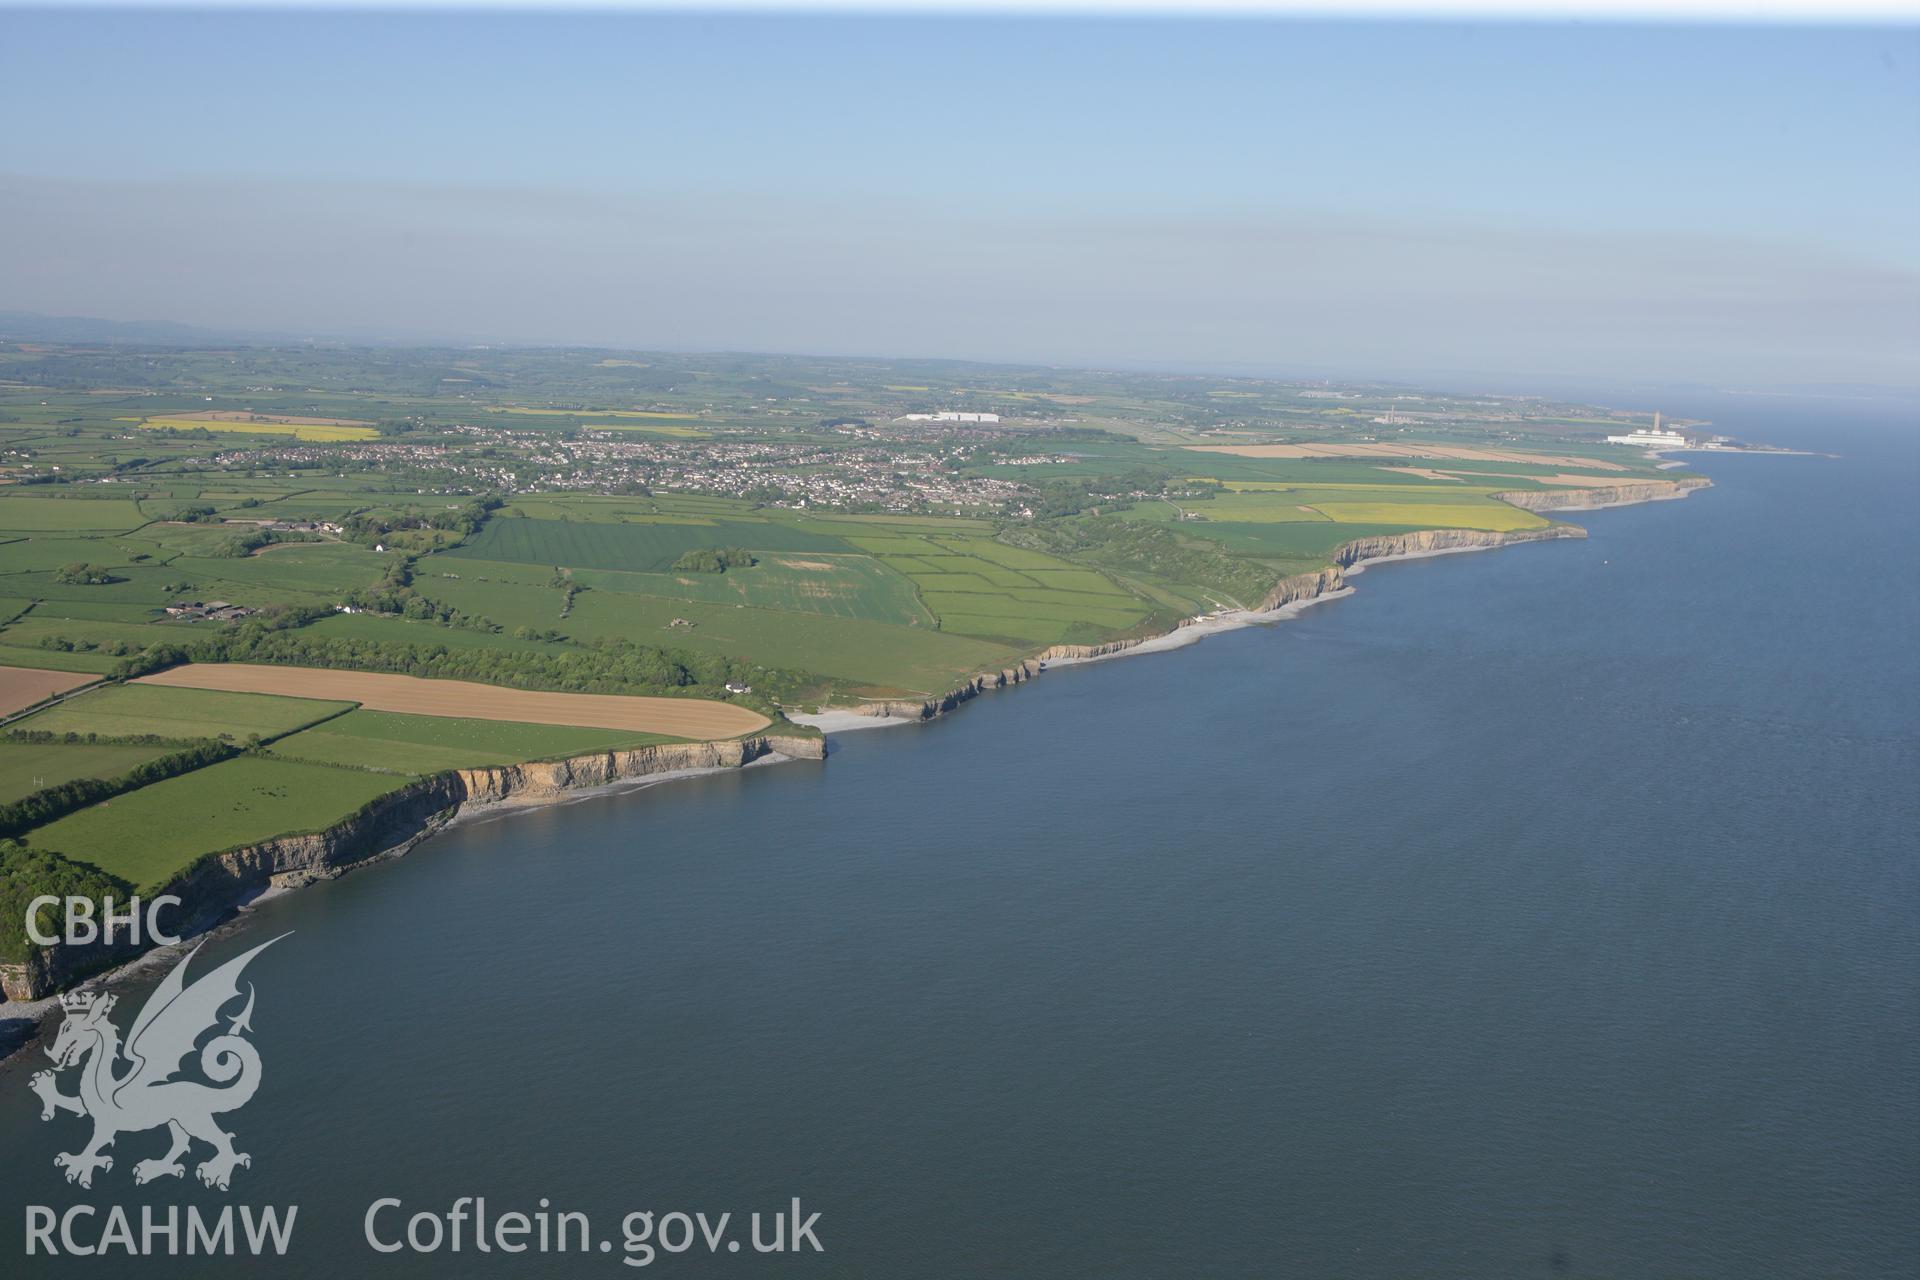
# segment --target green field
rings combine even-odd
[[[798,529],[781,522],[716,521],[704,524],[635,524],[522,518],[493,520],[469,543],[445,554],[453,558],[470,558],[568,567],[644,571],[665,571],[686,551],[734,546],[765,552],[844,552],[850,549],[841,539]]]
[[[84,778],[112,779],[175,749],[165,745],[117,745],[24,743],[0,740],[0,803],[9,803],[41,789]]]
[[[976,536],[926,535],[890,530],[883,534],[854,536],[849,540],[913,582],[923,603],[938,618],[941,631],[1025,646],[1094,641],[1137,626],[1153,613],[1152,606],[1105,575],[1044,554]]]
[[[935,619],[918,601],[912,582],[868,556],[831,553],[765,552],[759,555],[757,564],[719,574],[685,573],[643,574],[606,570],[582,570],[573,577],[586,588],[721,604],[740,604],[748,607],[931,627]]]
[[[174,645],[205,661],[291,658],[350,669],[464,670],[504,683],[713,697],[734,681],[767,713],[872,697],[933,696],[1062,643],[1095,643],[1162,632],[1193,613],[1260,600],[1282,575],[1324,567],[1349,540],[1425,528],[1529,530],[1549,524],[1494,497],[1596,467],[1619,479],[1671,479],[1638,453],[1598,443],[1630,416],[1545,400],[1476,398],[1359,383],[1338,392],[1288,382],[925,361],[487,348],[188,347],[0,341],[0,442],[8,485],[0,494],[0,662],[105,675],[171,660]],[[647,744],[648,735],[366,711],[345,703],[128,684],[91,690],[16,724],[60,737],[55,744],[0,743],[0,800],[78,777],[120,775],[185,739],[263,740],[259,751],[127,794],[29,833],[31,841],[152,884],[207,850],[326,825],[408,776]],[[1494,446],[1526,461],[1257,457],[1195,452],[1194,445],[1333,442]],[[235,556],[237,540],[273,520],[327,520],[339,535]],[[177,598],[230,601],[266,611],[245,621],[170,621],[163,607]],[[901,415],[956,408],[1000,413],[996,428],[949,431]],[[672,568],[687,551],[743,547],[756,562],[707,573]],[[217,413],[370,424],[289,434],[285,426],[205,418]],[[65,743],[66,735],[156,738],[156,746]],[[65,568],[102,565],[109,581],[62,581]],[[1379,420],[1385,410],[1409,413],[1418,429]]]
[[[1502,503],[1491,502],[1446,504],[1435,503],[1340,502],[1320,504],[1318,509],[1336,522],[1347,524],[1398,524],[1418,528],[1457,528],[1500,531],[1546,527],[1549,522],[1536,514]]]
[[[119,499],[65,499],[10,496],[0,496],[0,531],[30,531],[129,530],[144,524],[147,519],[133,502]]]
[[[108,673],[119,659],[104,654],[88,652],[65,652],[40,648],[0,644],[0,665],[103,674]]]
[[[157,887],[203,853],[328,827],[402,782],[398,777],[362,770],[244,755],[130,792],[80,811],[28,833],[28,845],[94,865],[141,888]]]
[[[238,601],[240,596],[263,588],[282,593],[307,593],[332,598],[377,579],[393,561],[390,557],[359,546],[337,543],[283,543],[243,558],[196,558],[185,555],[168,565],[173,576],[191,578],[197,583],[196,598],[229,598]],[[222,596],[217,584],[232,584],[231,590]]]
[[[82,536],[34,534],[0,544],[0,574],[52,570],[74,562],[101,564],[113,568],[134,563],[135,557],[142,554],[150,555],[158,548],[132,535],[107,536],[103,535]]]
[[[562,726],[425,716],[360,709],[279,740],[270,750],[273,756],[319,763],[342,765],[408,775],[421,775],[448,769],[507,764],[678,741],[668,736]]]
[[[12,725],[19,730],[111,736],[151,735],[171,739],[227,739],[242,741],[254,735],[269,739],[349,710],[351,703],[129,683],[91,690]]]

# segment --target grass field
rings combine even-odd
[[[863,619],[932,628],[935,619],[918,602],[913,582],[868,556],[824,552],[802,553],[769,553],[759,555],[757,564],[719,574],[685,573],[636,573],[614,570],[583,569],[572,575],[575,582],[593,592],[618,592],[716,604],[732,604],[797,613]],[[471,586],[457,592],[451,583],[437,583],[434,593],[468,598],[475,607],[484,603],[484,593],[475,594]]]
[[[133,501],[118,499],[62,499],[0,495],[0,530],[30,532],[64,532],[88,530],[109,531],[130,530],[146,522],[147,518]]]
[[[21,743],[0,740],[0,803],[9,803],[41,789],[83,778],[113,779],[174,749],[165,745],[117,745]]]
[[[392,557],[349,543],[285,543],[274,545],[254,555],[235,558],[179,557],[168,566],[174,576],[192,579],[198,585],[195,598],[214,599],[213,583],[228,583],[240,588],[269,588],[332,597],[373,582],[392,564]]]
[[[1347,542],[1358,538],[1406,532],[1408,526],[1401,524],[1351,524],[1328,520],[1305,522],[1214,522],[1179,525],[1180,535],[1212,542],[1231,554],[1250,557],[1272,565],[1280,572],[1304,571],[1328,563],[1336,549]]]
[[[457,582],[427,575],[416,579],[417,587],[430,598],[487,617],[508,628],[554,629],[580,643],[608,636],[798,670],[885,692],[940,692],[952,687],[957,675],[1004,666],[1016,656],[1009,646],[945,634],[926,623],[916,627],[828,611],[788,612],[768,607],[612,589],[636,578],[653,585],[659,576],[581,571],[574,576],[590,588],[576,595],[570,616],[560,618],[561,592],[545,584],[551,571],[537,573],[540,584],[478,579],[466,568],[474,562],[448,561],[463,566]],[[444,643],[526,642],[435,628],[427,636]],[[317,625],[328,630],[361,623],[355,635],[380,622],[355,618],[330,619]],[[888,591],[912,592],[911,584],[902,579]],[[910,608],[923,618],[928,616],[915,602]],[[817,599],[808,602],[816,607],[834,603]],[[676,619],[692,623],[690,627],[673,626]],[[758,574],[759,565],[741,574]]]
[[[493,519],[468,543],[443,555],[447,556],[556,566],[657,572],[668,569],[682,554],[694,550],[735,546],[758,552],[844,552],[850,549],[843,540],[774,522],[718,521],[705,524],[636,524],[530,519]]]
[[[269,739],[349,710],[350,702],[167,686],[138,682],[86,692],[20,721],[14,727],[23,730],[115,736],[152,735],[172,739],[227,739],[242,741],[254,735]]]
[[[1335,522],[1346,524],[1400,524],[1410,527],[1471,529],[1501,531],[1544,527],[1550,522],[1537,515],[1503,503],[1491,502],[1456,504],[1427,503],[1344,502],[1319,504],[1318,509]]]
[[[1102,574],[1038,552],[1011,547],[986,537],[918,534],[889,530],[871,536],[853,535],[848,540],[913,582],[924,605],[936,615],[943,632],[1027,646],[1097,639],[1143,622],[1153,608]]]
[[[115,568],[133,563],[134,556],[144,553],[151,555],[156,548],[137,537],[126,535],[101,535],[65,536],[44,532],[0,545],[0,574],[50,570],[75,562],[93,563]]]
[[[246,755],[151,785],[85,809],[28,833],[29,845],[96,866],[143,889],[158,886],[201,854],[286,835],[315,831],[335,823],[402,782],[397,777],[368,771]]]
[[[0,643],[0,664],[53,671],[90,673],[96,675],[107,674],[119,660],[107,654],[82,652],[66,652]]]
[[[223,691],[229,697],[281,696],[270,701],[326,697],[379,710],[429,715],[609,729],[700,739],[731,738],[767,727],[767,718],[742,706],[702,699],[547,692],[491,686],[467,681],[425,679],[396,674],[238,663],[193,663],[143,677],[128,687],[163,692]]]
[[[1321,523],[1368,526],[1375,529],[1454,528],[1500,531],[1544,527],[1549,521],[1493,497],[1494,489],[1449,483],[1418,486],[1397,484],[1325,483],[1308,486],[1273,482],[1233,481],[1224,494],[1178,506],[1170,502],[1142,504],[1124,514],[1130,519],[1176,524],[1183,534],[1216,540],[1237,553],[1259,555],[1267,547],[1292,556],[1308,548],[1331,548],[1358,534],[1344,530],[1323,533],[1263,530],[1260,526]]]
[[[270,749],[274,756],[417,775],[457,768],[506,764],[678,741],[665,735],[462,718],[421,716],[361,709],[280,740]]]

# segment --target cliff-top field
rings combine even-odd
[[[306,763],[267,757],[243,755],[109,799],[35,830],[30,845],[96,867],[136,888],[154,888],[200,855],[284,835],[317,832],[394,788],[394,777],[360,768]]]
[[[1505,497],[1671,482],[1653,458],[1603,442],[1651,415],[1517,398],[1470,400],[1393,388],[954,364],[544,351],[119,348],[0,341],[0,832],[125,884],[157,884],[207,850],[334,822],[371,798],[438,771],[755,733],[825,703],[929,698],[1052,649],[1157,635],[1196,615],[1261,605],[1292,575],[1316,575],[1351,543],[1445,528],[1482,541],[1551,532],[1551,519]],[[97,679],[105,683],[35,711],[34,703]]]
[[[567,757],[681,741],[667,735],[609,729],[408,714],[362,709],[290,735],[272,744],[268,753],[281,758],[359,767],[415,776],[451,769],[511,764],[524,761]]]
[[[437,716],[622,730],[707,740],[734,737],[765,729],[769,718],[744,707],[701,699],[533,691],[454,680],[422,679],[407,675],[242,663],[192,663],[138,678],[126,691],[144,693],[151,689],[227,690],[220,696],[279,695],[291,699],[333,699],[375,710]]]
[[[276,737],[350,710],[353,702],[304,696],[286,697],[263,696],[260,692],[220,692],[187,687],[173,688],[138,682],[105,684],[22,719],[12,726],[21,732],[59,737],[148,737],[184,741],[229,737],[236,740]]]

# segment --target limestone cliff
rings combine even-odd
[[[1038,673],[1037,663],[1045,659],[1043,654],[1039,659],[1025,661],[999,671],[974,675],[957,687],[943,694],[923,700],[897,699],[870,701],[836,709],[854,714],[879,718],[928,720],[944,714],[984,692],[1026,682]]]
[[[1492,548],[1516,543],[1567,538],[1586,538],[1587,532],[1578,526],[1555,524],[1543,527],[1500,532],[1464,529],[1434,529],[1356,539],[1342,545],[1334,554],[1337,566],[1348,568],[1371,561],[1398,557]]]
[[[1343,569],[1380,559],[1496,547],[1516,542],[1585,537],[1586,531],[1576,526],[1555,524],[1540,528],[1503,532],[1450,529],[1421,530],[1356,539],[1342,545],[1333,553],[1334,564],[1316,571],[1291,575],[1280,580],[1248,613],[1270,612],[1342,591],[1347,587]],[[873,701],[835,709],[859,715],[924,720],[945,714],[986,690],[1026,681],[1052,661],[1083,660],[1118,655],[1159,640],[1162,636],[1147,636],[1087,645],[1053,645],[1018,666],[999,673],[977,676],[951,692],[924,701],[904,700]],[[1177,624],[1175,631],[1211,621],[1204,618],[1188,618]]]
[[[1532,511],[1592,510],[1608,507],[1684,498],[1696,490],[1711,486],[1711,480],[1701,476],[1687,476],[1669,480],[1637,482],[1605,487],[1502,492],[1494,496],[1515,506]]]
[[[822,759],[825,753],[823,739],[815,737],[762,736],[748,739],[660,745],[574,757],[557,761],[457,770],[453,776],[461,789],[461,804],[539,804],[571,791],[604,786],[648,776],[680,771],[737,768],[775,752],[792,757]]]
[[[680,771],[737,768],[774,753],[800,758],[824,759],[824,741],[817,737],[764,735],[728,741],[668,744],[599,753],[555,761],[452,771],[423,778],[382,796],[339,823],[320,832],[285,836],[206,855],[148,897],[171,893],[179,897],[189,926],[179,933],[200,932],[268,887],[288,888],[335,876],[351,866],[380,858],[400,855],[467,807],[550,802],[568,792]],[[36,948],[22,965],[0,965],[0,989],[9,1000],[38,1000],[83,977],[135,958],[145,948],[96,946]]]

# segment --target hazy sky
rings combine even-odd
[[[278,330],[669,347],[1227,367],[1306,373],[1488,372],[1753,385],[1836,380],[1920,385],[1920,30],[1330,24],[1220,20],[45,12],[0,10],[0,308]]]

